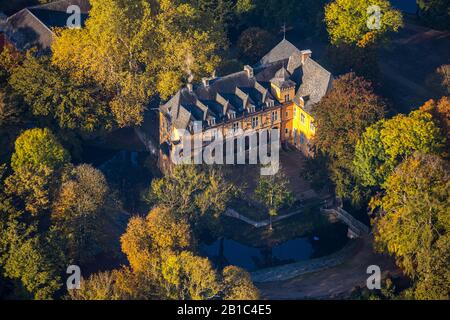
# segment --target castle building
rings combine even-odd
[[[180,90],[166,103],[160,107],[160,132],[161,156],[166,160],[170,155],[170,151],[180,142],[181,138],[177,133],[181,130],[186,130],[193,133],[193,127],[195,123],[201,123],[201,132],[205,135],[214,135],[219,130],[224,137],[231,131],[252,129],[257,130],[276,129],[280,130],[280,143],[297,148],[306,154],[310,154],[309,143],[315,132],[314,119],[311,113],[311,107],[322,99],[331,88],[333,76],[313,59],[311,50],[300,50],[287,40],[284,39],[254,66],[245,66],[244,70],[222,77],[203,79],[202,83],[197,85],[190,84]]]

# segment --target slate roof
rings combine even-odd
[[[294,54],[300,54],[300,50],[292,44],[292,43],[285,39],[283,39],[280,43],[276,45],[273,49],[262,58],[259,63],[262,65],[268,64],[287,59]]]
[[[88,15],[90,8],[89,0],[61,0],[52,3],[30,7],[21,10],[7,19],[5,30],[9,40],[20,50],[26,50],[34,46],[38,48],[39,51],[43,52],[48,51],[51,45],[53,35],[52,28],[60,27],[64,27],[70,15],[65,12],[70,5],[76,5],[80,7],[81,15],[81,21],[83,25]]]
[[[271,102],[275,103],[275,99],[270,92],[270,80],[280,66],[275,65],[270,68],[273,71],[269,73],[267,69],[261,70],[255,69],[255,76],[250,78],[245,71],[238,72],[227,76],[210,80],[209,86],[205,87],[203,84],[195,85],[191,92],[187,87],[180,90],[165,104],[161,107],[161,111],[169,115],[172,120],[172,124],[179,129],[186,129],[193,124],[194,121],[202,121],[204,126],[208,126],[207,120],[213,118],[217,124],[230,118],[230,113],[238,117],[249,113],[250,107],[255,107],[255,112],[262,109],[266,104]]]
[[[161,106],[160,110],[168,117],[172,125],[178,129],[188,129],[192,126],[194,121],[202,121],[202,127],[206,128],[214,125],[208,123],[208,119],[214,118],[216,124],[228,121],[230,113],[235,112],[236,118],[256,112],[273,105],[281,105],[271,93],[270,88],[272,83],[282,87],[295,87],[296,93],[294,100],[300,106],[302,98],[305,103],[304,109],[309,112],[313,104],[317,102],[331,89],[332,75],[311,58],[307,58],[302,64],[302,51],[296,48],[286,40],[282,40],[267,56],[261,60],[268,63],[258,63],[253,70],[253,77],[249,77],[247,71],[241,71],[222,77],[209,80],[207,87],[203,84],[193,85],[192,90],[185,88],[181,89],[168,102]],[[310,56],[311,52],[307,50],[303,54]],[[288,52],[280,52],[283,47]],[[277,56],[281,60],[274,60]]]
[[[290,79],[291,75],[285,67],[283,66],[280,70],[276,72],[275,76],[271,79],[271,83],[282,89],[295,87],[296,83],[292,80]]]
[[[323,96],[325,96],[332,87],[333,78],[330,72],[325,69],[312,58],[307,59],[302,67],[301,83],[294,100],[298,105],[300,97],[304,100],[304,110],[310,113],[313,105],[321,100]]]

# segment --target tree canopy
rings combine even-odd
[[[116,220],[117,212],[119,206],[102,173],[98,170],[87,164],[83,164],[66,171],[56,197],[52,205],[51,219],[56,229],[61,237],[61,241],[65,243],[66,254],[71,260],[80,263],[85,263],[102,250],[106,251],[111,246],[106,235],[112,231],[108,229],[108,222],[114,222]]]
[[[171,209],[179,215],[187,217],[190,221],[195,222],[207,214],[216,218],[225,211],[227,203],[235,196],[238,191],[236,187],[226,181],[219,169],[213,168],[202,168],[192,165],[176,165],[172,172],[162,178],[153,181],[147,199],[153,204],[157,204]]]
[[[410,156],[395,169],[385,182],[385,194],[372,200],[372,207],[380,207],[380,214],[375,218],[374,225],[375,244],[379,250],[385,250],[394,255],[402,269],[415,280],[415,296],[419,299],[448,299],[450,287],[450,271],[448,264],[450,253],[449,236],[450,224],[449,205],[450,193],[449,164],[437,156],[417,153]]]
[[[112,95],[109,105],[120,127],[139,124],[143,121],[143,112],[151,98],[157,93],[163,98],[167,98],[177,90],[183,82],[190,81],[212,73],[217,66],[220,59],[215,53],[226,44],[222,29],[212,22],[212,18],[192,5],[180,0],[155,0],[151,1],[141,0],[126,1],[122,0],[92,0],[90,14],[83,29],[64,29],[59,31],[52,46],[52,62],[57,66],[77,77],[93,79]]]
[[[383,119],[386,109],[384,101],[374,93],[370,82],[351,73],[340,77],[333,82],[333,88],[320,102],[313,106],[312,111],[315,120],[316,134],[313,140],[313,144],[317,151],[324,154],[328,157],[328,169],[335,186],[336,194],[340,197],[349,198],[358,197],[354,193],[356,185],[353,163],[356,145],[366,128],[379,120]]]
[[[272,229],[272,217],[278,215],[278,211],[284,206],[290,206],[294,200],[294,197],[292,193],[289,188],[289,182],[284,172],[280,170],[279,172],[273,175],[261,175],[258,181],[258,184],[255,190],[255,196],[269,211],[270,225],[270,229]]]
[[[39,128],[25,130],[16,140],[15,145],[15,150],[11,160],[11,166],[13,170],[16,170],[23,166],[28,165],[35,167],[42,166],[46,166],[50,168],[60,168],[70,160],[70,156],[50,130],[46,128],[43,129]]]
[[[431,114],[418,110],[416,110],[407,115],[400,114],[388,120],[381,120],[367,128],[358,142],[356,146],[354,164],[356,173],[361,180],[363,185],[368,186],[382,186],[390,174],[399,163],[408,156],[417,151],[425,153],[442,153],[446,137],[442,137],[440,129],[434,122]]]
[[[361,47],[365,47],[375,43],[386,37],[387,33],[392,32],[396,32],[403,24],[401,12],[392,8],[389,0],[335,0],[325,6],[325,20],[331,43],[335,45],[346,44],[354,44]],[[378,26],[374,26],[377,22],[373,11],[369,9],[378,6],[381,14]],[[368,28],[371,24],[375,27]]]
[[[36,57],[33,52],[27,52],[22,62],[17,66],[11,70],[11,74],[9,78],[9,83],[14,90],[21,95],[26,103],[31,107],[31,111],[34,116],[46,117],[55,121],[60,128],[67,129],[77,130],[82,133],[89,134],[95,133],[99,131],[111,129],[112,125],[112,117],[105,100],[108,97],[96,85],[86,79],[81,80],[72,77],[50,64],[50,60],[47,56]]]

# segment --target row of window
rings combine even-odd
[[[252,128],[254,128],[258,127],[259,123],[259,116],[256,116],[251,118],[252,124]],[[278,111],[276,110],[271,112],[271,121],[273,122],[278,120]],[[302,124],[305,124],[306,120],[305,114],[301,112],[300,116],[300,120]],[[216,118],[212,118],[208,120],[208,124],[209,126],[213,126],[216,124],[215,119]],[[237,122],[232,124],[233,128],[233,130],[235,130],[239,129],[239,123]],[[313,131],[315,130],[315,126],[311,121],[310,123],[310,130]],[[235,113],[233,112],[229,114],[231,120],[235,118]],[[294,117],[296,116],[297,108],[294,108]],[[288,116],[288,111],[286,111],[286,116]],[[286,131],[287,135],[288,131]]]
[[[305,124],[306,122],[306,118],[305,114],[301,112],[300,115],[300,120],[302,124]],[[310,130],[313,131],[315,130],[315,128],[313,123],[311,120],[310,125]],[[296,113],[297,109],[298,108],[294,107],[294,117],[296,117]]]

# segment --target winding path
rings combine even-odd
[[[373,252],[372,239],[370,235],[365,235],[358,239],[358,246],[353,254],[340,264],[336,266],[323,270],[302,275],[288,280],[271,282],[255,283],[261,292],[262,298],[267,299],[329,299],[348,296],[354,287],[359,286],[364,286],[369,275],[366,272],[368,265],[379,265],[384,276],[388,274],[395,275],[400,274],[391,258],[377,254]]]

